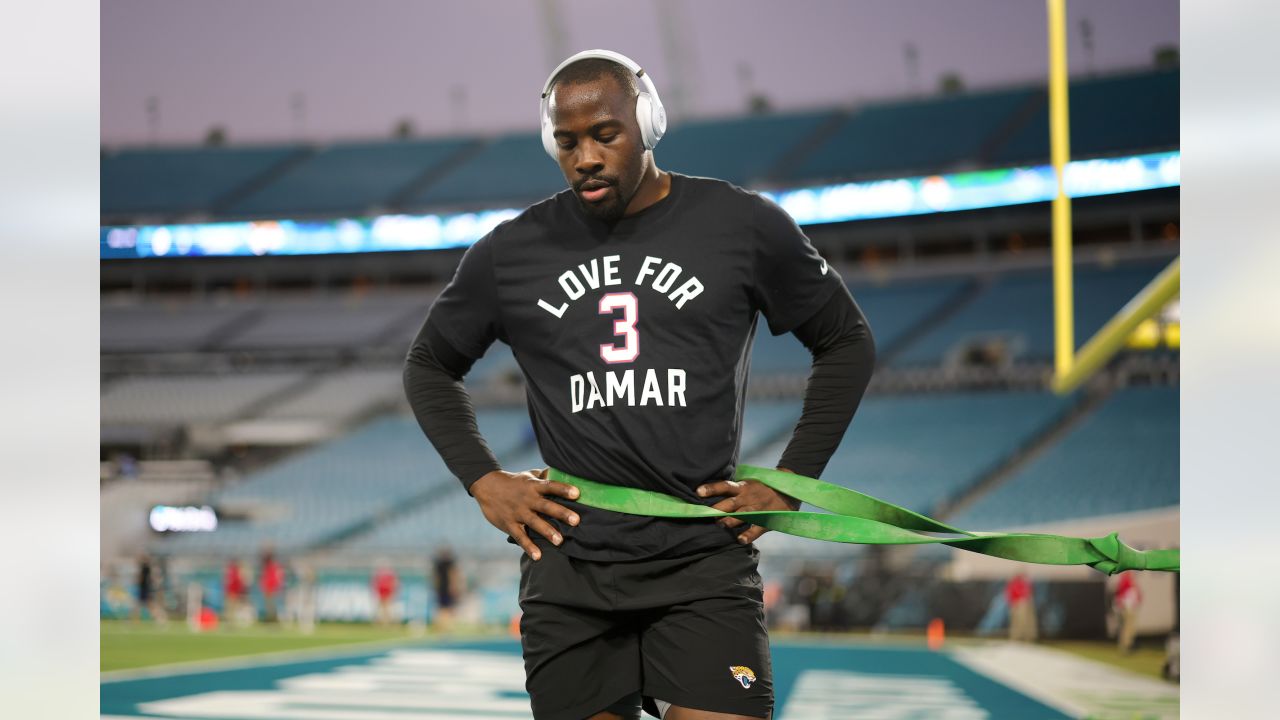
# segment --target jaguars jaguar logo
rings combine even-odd
[[[756,680],[756,676],[751,668],[744,666],[730,666],[730,670],[733,677],[741,684],[743,688],[749,688]]]

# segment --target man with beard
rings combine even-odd
[[[554,720],[638,718],[641,707],[668,720],[768,718],[773,710],[773,689],[756,540],[765,530],[733,520],[681,521],[608,512],[576,504],[577,489],[545,478],[545,471],[504,471],[480,436],[462,378],[496,339],[509,344],[526,377],[530,415],[543,458],[551,467],[592,480],[657,491],[727,511],[797,509],[798,502],[754,481],[734,482],[751,346],[759,313],[774,334],[793,332],[814,355],[800,421],[778,465],[806,476],[820,475],[856,410],[874,367],[874,344],[866,322],[844,284],[785,212],[765,198],[718,180],[661,171],[652,151],[666,129],[666,117],[652,80],[635,62],[614,52],[590,51],[568,58],[549,77],[542,94],[542,141],[571,186],[494,229],[467,251],[452,281],[435,303],[406,359],[405,392],[426,435],[475,499],[484,517],[524,550],[520,594],[525,665],[535,718]]]

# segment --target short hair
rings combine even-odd
[[[613,77],[628,97],[636,97],[639,93],[637,78],[627,67],[612,60],[592,57],[576,61],[562,69],[553,78],[548,88],[548,97],[559,83],[570,84],[591,82],[606,76]]]

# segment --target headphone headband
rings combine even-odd
[[[564,68],[578,61],[592,58],[608,60],[627,68],[640,82],[641,88],[637,96],[636,115],[640,128],[645,149],[651,150],[666,131],[666,114],[652,79],[639,64],[622,54],[608,50],[596,49],[580,52],[566,59],[551,72],[543,86],[540,101],[540,119],[544,149],[553,159],[557,159],[557,152],[549,110],[551,86],[556,77]]]

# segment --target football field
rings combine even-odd
[[[197,718],[215,720],[405,720],[411,718],[511,719],[531,717],[523,683],[523,669],[518,641],[504,636],[464,640],[406,639],[402,631],[328,627],[311,636],[277,634],[274,640],[298,644],[294,650],[103,672],[100,693],[102,718]],[[838,718],[976,720],[982,718],[1052,719],[1061,718],[1172,718],[1178,715],[1177,686],[1050,648],[970,642],[934,652],[915,642],[813,638],[783,638],[773,641],[776,717],[780,720],[834,720]],[[264,631],[247,631],[235,638],[243,648],[268,642]],[[113,633],[104,633],[104,663],[126,646],[137,647],[139,638],[107,648]],[[206,649],[211,638],[192,636]],[[736,682],[726,667],[725,682]],[[307,642],[329,646],[306,649]]]

